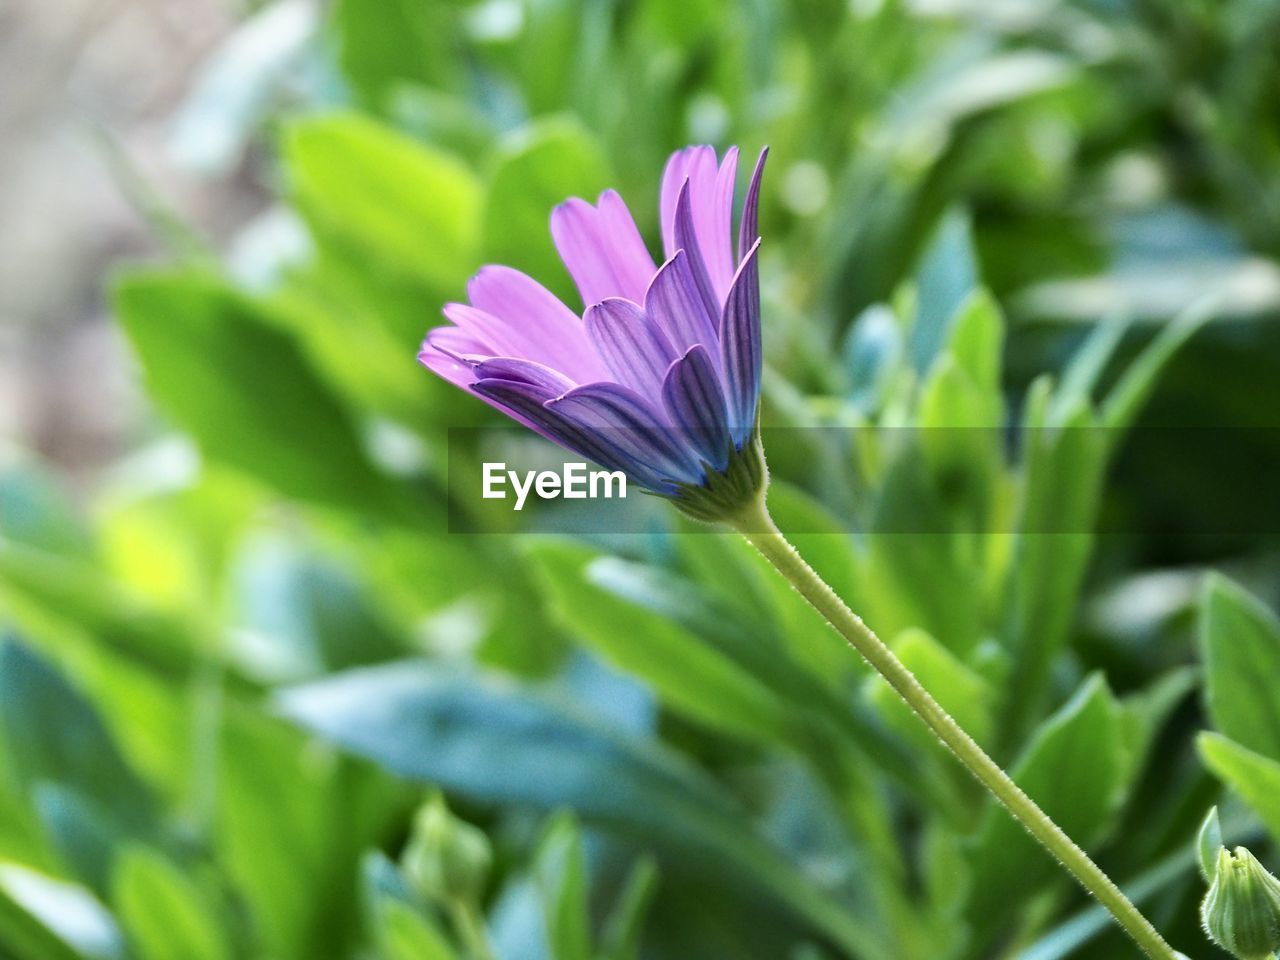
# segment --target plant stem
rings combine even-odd
[[[448,910],[456,932],[463,945],[468,960],[494,960],[494,954],[489,942],[483,918],[476,904],[460,898],[451,898],[448,902]]]
[[[1110,878],[1090,858],[953,719],[879,637],[858,617],[805,561],[777,527],[765,507],[763,493],[758,500],[730,522],[825,619],[875,669],[1010,814],[1113,916],[1151,960],[1183,960]]]

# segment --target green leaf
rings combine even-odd
[[[194,271],[129,275],[115,290],[116,309],[140,359],[151,398],[197,441],[205,455],[241,469],[290,495],[368,510],[388,493],[387,485],[368,460],[351,419],[305,360],[295,340],[275,326],[263,309],[212,277]]]
[[[595,202],[597,195],[611,184],[608,161],[596,140],[574,120],[563,118],[540,122],[506,141],[499,149],[484,206],[482,248],[485,261],[514,266],[547,285],[567,303],[576,306],[578,299],[552,242],[549,227],[549,214],[553,207],[574,195]]]
[[[606,919],[603,932],[601,953],[603,960],[634,960],[638,957],[644,919],[657,888],[659,876],[657,865],[651,858],[645,857],[638,861],[628,875]]]
[[[407,792],[376,770],[316,749],[308,740],[273,717],[234,701],[226,702],[216,772],[218,786],[214,836],[216,857],[250,914],[263,953],[284,960],[301,960],[342,953],[356,932],[360,903],[356,894],[357,868],[365,851],[385,838],[407,808]]]
[[[843,905],[819,890],[808,877],[748,827],[738,809],[713,782],[681,757],[654,743],[629,737],[592,717],[492,677],[451,675],[418,663],[401,663],[353,671],[284,692],[280,701],[284,712],[306,727],[413,780],[436,784],[482,802],[531,806],[543,810],[570,808],[585,818],[639,831],[701,873],[767,895],[854,953],[878,955],[878,937]]]
[[[981,425],[991,427],[1001,426],[1000,417],[1001,363],[1005,326],[1002,311],[988,290],[979,289],[972,292],[960,305],[952,322],[948,351],[955,361],[984,399],[992,416]]]
[[[740,667],[676,623],[628,602],[596,585],[598,577],[607,575],[620,561],[596,557],[595,552],[562,541],[545,541],[529,549],[556,617],[581,640],[610,663],[650,684],[669,707],[711,727],[751,740],[784,741],[789,731],[786,707],[761,678]]]
[[[323,240],[333,235],[357,246],[367,259],[380,261],[436,289],[451,290],[459,287],[476,264],[481,198],[480,185],[469,170],[453,158],[355,114],[335,114],[296,122],[288,128],[283,149],[294,197],[310,226]]]
[[[589,907],[585,857],[582,847],[581,834],[571,816],[561,816],[554,821],[538,850],[535,866],[535,874],[542,903],[551,957],[555,960],[591,960],[591,948],[588,911]]]
[[[1202,733],[1197,742],[1199,751],[1206,764],[1219,779],[1240,795],[1265,824],[1273,839],[1280,841],[1280,762],[1261,755],[1226,737],[1212,733]]]
[[[169,960],[178,956],[188,960],[229,960],[233,955],[207,893],[196,887],[184,873],[160,855],[143,847],[134,847],[121,854],[115,871],[113,885],[113,903],[131,945],[140,960]]]
[[[1202,591],[1198,637],[1206,667],[1206,693],[1210,715],[1216,728],[1230,739],[1273,760],[1280,760],[1280,699],[1275,685],[1280,675],[1280,619],[1242,588],[1216,573],[1205,579]]]
[[[387,109],[389,98],[403,85],[446,86],[462,67],[457,8],[449,4],[414,3],[407,0],[391,0],[372,9],[359,0],[340,0],[333,7],[332,19],[338,38],[339,63],[347,80],[369,106],[376,110]]]
[[[1197,836],[1197,856],[1202,877],[1207,884],[1211,884],[1215,875],[1219,852],[1224,848],[1222,831],[1217,806],[1213,806],[1205,818]]]
[[[404,902],[388,897],[380,897],[376,908],[375,933],[381,960],[457,960],[458,955],[440,930],[417,910]]]
[[[1094,325],[1085,341],[1073,355],[1062,374],[1060,383],[1053,396],[1053,411],[1050,415],[1051,422],[1058,422],[1063,414],[1076,409],[1091,402],[1093,393],[1102,374],[1131,324],[1131,320],[1127,314],[1116,314]]]
[[[1091,412],[1082,405],[1065,417],[1061,426],[1047,426],[1041,418],[1046,415],[1050,396],[1046,382],[1029,399],[1024,438],[1025,475],[1005,598],[1004,641],[1013,655],[1014,668],[1003,727],[1011,739],[1022,734],[1039,711],[1046,695],[1052,665],[1066,641],[1092,546],[1097,507],[1106,460],[1107,432],[1097,429]]]
[[[1130,768],[1123,741],[1121,709],[1102,678],[1097,675],[1086,682],[1073,698],[1040,727],[1010,775],[1063,830],[1086,849],[1098,841],[1110,826],[1128,785],[1124,779]],[[1058,875],[1053,861],[1002,808],[991,806],[971,848],[972,878],[967,913],[977,937],[995,938],[1003,929],[993,918],[1017,916],[1016,906]]]
[[[1164,327],[1129,367],[1102,404],[1101,422],[1112,431],[1123,431],[1131,425],[1153,391],[1158,378],[1175,354],[1207,323],[1213,318],[1216,304],[1212,299],[1205,298],[1189,307]]]

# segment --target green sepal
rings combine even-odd
[[[758,502],[769,480],[758,426],[741,448],[731,448],[726,468],[721,471],[706,463],[702,464],[705,480],[700,484],[681,483],[677,485],[678,491],[669,499],[680,512],[693,519],[711,523],[739,517],[753,504]]]

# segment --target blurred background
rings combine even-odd
[[[181,0],[9,0],[0,4],[0,826],[0,956],[23,958],[778,958],[1121,958],[1133,953],[740,544],[688,528],[658,502],[638,503],[625,536],[585,512],[538,511],[533,535],[486,512],[477,535],[448,535],[446,519],[475,509],[448,481],[449,462],[499,458],[527,440],[449,428],[496,424],[491,412],[416,366],[417,344],[482,263],[511,263],[581,307],[546,231],[551,206],[616,185],[656,250],[658,181],[667,154],[690,142],[771,150],[762,207],[767,426],[801,429],[771,452],[774,512],[820,568],[1005,764],[1135,895],[1190,957],[1215,955],[1197,930],[1193,835],[1208,806],[1223,801],[1226,830],[1267,859],[1280,824],[1280,655],[1276,412],[1280,390],[1280,8],[1268,0],[457,0]]]

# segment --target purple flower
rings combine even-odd
[[[553,240],[587,307],[581,318],[531,277],[505,266],[485,266],[468,283],[469,304],[449,303],[443,310],[452,325],[431,330],[419,354],[420,363],[554,442],[611,470],[622,470],[642,489],[672,499],[688,513],[708,519],[725,516],[759,492],[765,479],[756,426],[762,364],[757,256],[757,209],[766,150],[761,152],[747,191],[734,249],[732,222],[738,151],[731,147],[719,164],[711,146],[692,146],[672,154],[663,174],[660,210],[665,262],[657,267],[620,195],[609,189],[594,205],[573,197],[550,214]]]

